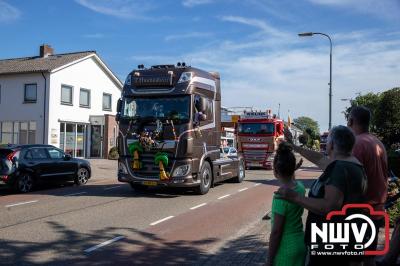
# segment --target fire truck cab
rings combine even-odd
[[[259,167],[268,169],[272,169],[275,152],[279,143],[284,137],[283,130],[284,132],[284,123],[282,119],[277,118],[271,114],[271,110],[267,110],[266,112],[261,111],[255,112],[244,112],[244,114],[239,120],[237,126],[237,138],[238,142],[237,145],[239,152],[243,153],[246,168],[255,167]]]

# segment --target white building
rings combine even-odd
[[[16,144],[37,143],[51,144],[77,157],[105,157],[109,149],[114,146],[118,130],[113,116],[116,112],[116,103],[121,94],[122,84],[119,80],[98,56],[95,51],[89,51],[61,54],[53,54],[53,49],[47,45],[42,45],[38,56],[0,60],[0,143],[12,143]]]

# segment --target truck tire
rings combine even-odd
[[[245,176],[245,167],[246,169],[245,165],[244,160],[239,160],[238,166],[238,170],[237,175],[233,180],[238,183],[240,183],[244,180]]]
[[[212,170],[210,165],[209,162],[205,161],[204,162],[200,170],[199,179],[200,177],[200,186],[196,188],[196,193],[200,195],[202,195],[207,194],[211,186],[212,180]]]

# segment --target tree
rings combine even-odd
[[[346,120],[347,120],[349,115],[352,108],[356,106],[364,106],[370,109],[372,117],[371,118],[371,124],[370,131],[376,133],[377,131],[377,124],[376,115],[378,108],[380,104],[381,96],[382,95],[378,93],[376,94],[371,92],[364,95],[360,95],[355,98],[355,99],[351,100],[351,105],[343,112],[345,116]]]
[[[393,144],[400,143],[400,88],[394,88],[384,92],[380,96],[379,106],[376,111],[375,117],[376,129],[376,133],[382,138],[382,142],[389,148]]]
[[[320,133],[318,122],[309,117],[303,116],[302,116],[295,119],[294,120],[294,125],[300,129],[304,132],[306,132],[307,129],[311,129],[311,132],[314,132],[318,134]]]

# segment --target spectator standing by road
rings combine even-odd
[[[350,112],[348,120],[348,127],[352,128],[352,129],[356,135],[356,142],[353,150],[353,154],[364,166],[368,180],[368,186],[366,195],[367,203],[371,205],[376,211],[384,211],[384,205],[387,197],[388,189],[388,185],[387,181],[388,177],[388,166],[386,149],[380,140],[372,134],[369,131],[371,116],[370,110],[362,106],[355,106]],[[372,218],[378,233],[380,227],[382,227],[384,222],[382,218],[377,221],[376,216],[372,216]],[[364,261],[364,265],[367,266],[375,265],[374,258],[373,256],[368,256]],[[370,249],[377,249],[378,235],[377,234],[373,243]]]
[[[303,208],[298,205],[276,197],[274,196],[272,204],[272,227],[269,244],[268,261],[268,265],[286,266],[303,266],[305,261],[306,250],[304,242],[304,236],[302,218]],[[304,185],[300,182],[295,180],[294,174],[296,169],[296,158],[289,143],[280,143],[274,159],[274,175],[280,182],[282,188],[289,188],[302,196],[306,195]]]
[[[310,189],[309,196],[307,197],[300,195],[289,188],[281,187],[276,193],[283,198],[299,205],[309,210],[307,218],[305,235],[306,243],[310,244],[311,226],[312,223],[320,224],[325,221],[326,214],[334,210],[341,210],[345,204],[354,203],[364,203],[367,183],[367,179],[362,164],[351,154],[355,141],[355,136],[350,128],[343,126],[338,126],[333,128],[329,134],[326,148],[330,161],[329,163],[321,158],[318,162],[324,170],[323,174],[314,182]],[[309,266],[338,265],[361,265],[360,261],[353,261],[357,259],[341,256],[310,256]]]

